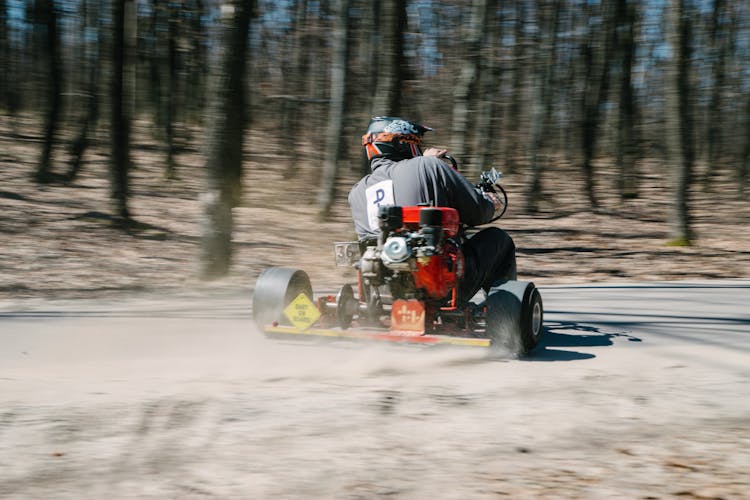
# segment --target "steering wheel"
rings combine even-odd
[[[502,186],[497,184],[493,186],[496,194],[500,196],[501,202],[503,207],[501,212],[489,222],[493,222],[501,218],[505,213],[507,209],[508,205],[508,199],[507,194]]]

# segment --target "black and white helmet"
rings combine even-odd
[[[362,138],[362,142],[368,156],[368,160],[383,157],[396,161],[407,159],[422,155],[422,138],[424,133],[433,129],[411,121],[396,117],[376,117],[371,119],[368,129]]]

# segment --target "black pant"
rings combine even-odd
[[[489,227],[480,231],[468,239],[463,246],[465,261],[465,270],[460,289],[463,300],[468,300],[482,288],[486,291],[494,284],[502,281],[513,280],[517,279],[516,268],[515,245],[512,239],[505,231],[496,227]]]

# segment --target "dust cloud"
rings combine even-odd
[[[613,335],[611,347],[585,352],[548,346],[526,360],[496,360],[477,348],[431,348],[358,343],[270,340],[254,329],[244,301],[200,305],[164,304],[157,306],[77,305],[74,311],[55,305],[4,318],[0,364],[0,498],[370,498],[384,495],[399,498],[482,498],[503,495],[518,498],[591,498],[686,494],[740,498],[748,489],[747,471],[750,467],[750,402],[737,400],[737,387],[747,383],[747,374],[706,366],[691,367],[666,355],[663,349]],[[564,326],[552,326],[557,339],[566,334]],[[687,348],[681,355],[694,355],[697,348]]]

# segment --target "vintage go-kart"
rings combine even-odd
[[[303,270],[274,267],[265,269],[256,282],[253,301],[254,318],[260,329],[268,335],[363,339],[426,344],[446,344],[487,347],[490,351],[513,356],[524,356],[536,346],[543,332],[543,306],[540,293],[531,281],[506,281],[472,297],[461,297],[459,292],[463,271],[462,245],[470,235],[471,229],[462,224],[455,209],[446,207],[418,206],[385,206],[378,211],[380,234],[377,241],[334,243],[336,264],[355,268],[358,276],[356,288],[346,283],[334,294],[314,295],[308,275]],[[507,196],[499,183],[500,174],[494,169],[482,174],[478,187],[495,190],[507,204]],[[493,221],[504,215],[504,210]]]

